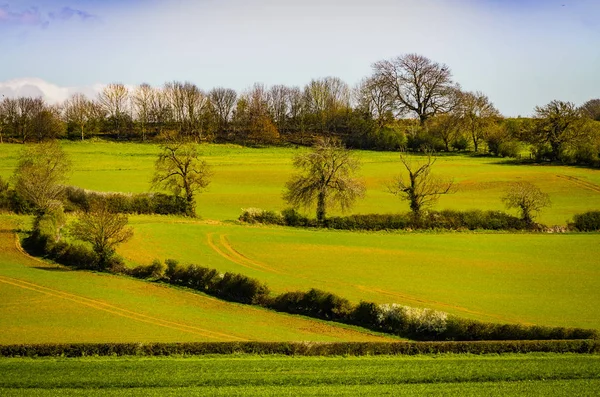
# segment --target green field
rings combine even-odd
[[[227,396],[232,395],[270,396],[323,395],[333,396],[380,395],[397,395],[536,396],[593,396],[600,386],[600,355],[588,355],[529,354],[531,355],[474,356],[360,357],[343,358],[224,356],[177,358],[96,358],[74,359],[0,359],[0,394],[7,396],[27,395],[40,396],[65,395],[69,396],[122,395],[144,396],[185,395]]]
[[[552,201],[552,208],[544,210],[539,221],[550,224],[565,224],[574,214],[597,208],[600,201],[600,171],[591,169],[562,166],[532,165],[509,165],[499,158],[478,158],[460,155],[442,155],[435,164],[434,173],[454,179],[458,189],[458,193],[442,198],[436,208],[441,209],[485,209],[504,210],[500,198],[509,183],[516,181],[531,181],[549,194]],[[209,189],[198,197],[197,212],[206,219],[226,220],[237,219],[242,208],[255,207],[278,210],[286,207],[281,197],[284,185],[293,171],[291,161],[294,154],[308,149],[280,148],[264,148],[258,149],[224,145],[201,145],[200,150],[207,162],[213,166],[214,177]],[[70,183],[85,188],[104,191],[137,192],[147,191],[153,171],[153,164],[160,147],[152,144],[82,142],[63,142],[63,146],[74,163]],[[367,186],[367,194],[365,199],[357,203],[353,213],[395,213],[408,211],[408,205],[386,191],[386,185],[390,179],[403,171],[396,153],[360,151],[356,153],[364,165],[360,173]],[[21,145],[2,144],[0,148],[0,176],[8,177],[12,174]]]
[[[135,238],[118,249],[131,265],[148,264],[154,259],[174,258],[184,263],[193,263],[248,275],[265,282],[277,293],[290,290],[316,288],[334,292],[356,303],[362,300],[427,307],[485,321],[600,328],[600,293],[596,282],[600,277],[600,240],[598,234],[420,233],[366,233],[236,225],[234,221],[247,206],[281,210],[285,205],[281,200],[282,187],[292,171],[291,157],[305,148],[268,148],[256,149],[222,145],[202,145],[201,152],[214,169],[214,178],[209,190],[198,197],[198,212],[205,219],[200,221],[168,216],[131,216],[130,221],[135,230]],[[435,170],[441,175],[454,178],[459,188],[458,193],[443,198],[437,208],[458,208],[503,209],[499,198],[509,181],[531,180],[550,194],[553,204],[540,218],[542,222],[563,224],[576,213],[598,208],[600,201],[600,171],[591,169],[561,166],[531,165],[509,165],[496,158],[478,158],[459,155],[446,155],[438,159]],[[72,184],[96,190],[141,192],[147,191],[158,146],[149,144],[78,142],[62,144],[73,161]],[[358,152],[363,162],[362,174],[369,188],[366,199],[357,204],[355,212],[405,212],[408,206],[386,191],[385,182],[400,171],[396,153]],[[2,145],[0,153],[0,175],[10,176],[21,145]]]
[[[205,295],[109,274],[63,270],[25,255],[16,248],[13,218],[0,215],[0,326],[0,344],[37,343],[114,342],[131,342],[234,341],[248,340],[283,341],[289,340],[326,341],[347,341],[391,340],[391,338],[374,335],[354,328],[333,325],[300,317],[276,313],[258,308],[225,302]]]
[[[318,288],[337,293],[357,303],[362,299],[385,303],[395,302],[412,306],[427,307],[485,321],[600,328],[600,293],[597,282],[600,278],[600,238],[599,234],[422,233],[366,233],[222,224],[171,217],[137,216],[130,219],[135,231],[134,238],[118,250],[124,257],[133,263],[149,263],[154,258],[177,258],[183,263],[194,263],[218,269],[246,274],[264,281],[276,292],[300,289]]]

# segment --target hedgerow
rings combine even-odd
[[[442,211],[431,211],[425,214],[417,221],[410,213],[402,214],[359,214],[327,218],[323,224],[325,228],[344,230],[367,230],[371,231],[386,230],[411,229],[480,230],[523,230],[531,228],[523,220],[500,211],[486,211],[476,210],[464,211],[444,210]],[[280,213],[256,208],[251,208],[244,210],[238,219],[243,222],[252,223],[273,224],[300,227],[318,227],[317,222],[300,214],[295,209],[286,209]]]
[[[178,343],[118,343],[38,344],[0,345],[0,357],[75,357],[98,356],[146,356],[251,354],[301,356],[344,356],[389,355],[448,354],[497,354],[542,352],[547,353],[569,353],[592,354],[600,353],[600,342],[592,340],[539,340],[534,341],[490,341],[468,342],[200,342]]]

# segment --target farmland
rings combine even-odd
[[[236,220],[244,207],[283,210],[282,189],[292,171],[291,157],[305,148],[247,148],[223,145],[201,145],[201,152],[215,173],[208,190],[197,197],[198,220],[177,216],[133,215],[128,218],[135,236],[116,250],[130,267],[168,258],[250,276],[268,284],[273,293],[317,288],[338,294],[356,304],[362,300],[430,308],[473,319],[491,322],[591,328],[600,328],[600,294],[596,285],[600,275],[600,247],[598,233],[416,232],[354,232],[240,224]],[[225,356],[161,358],[0,359],[0,394],[67,395],[118,395],[126,388],[130,395],[208,394],[213,395],[355,395],[360,394],[401,395],[427,394],[454,395],[592,394],[600,385],[598,355],[527,354],[492,356],[349,357],[345,358]],[[102,273],[68,270],[27,256],[16,248],[14,229],[28,229],[32,217],[0,214],[0,294],[1,344],[32,343],[234,341],[387,341],[400,339],[355,327],[278,313],[261,308],[226,302],[181,288]],[[443,155],[436,162],[434,172],[454,179],[459,191],[441,199],[436,208],[504,210],[500,198],[510,181],[529,180],[549,194],[553,204],[538,218],[543,223],[564,225],[577,213],[597,209],[600,196],[600,174],[594,169],[544,165],[513,165],[496,158]],[[93,142],[73,143],[61,143],[73,163],[70,184],[99,191],[147,192],[158,145]],[[367,186],[367,195],[351,213],[395,213],[408,211],[408,206],[387,192],[386,182],[400,171],[396,153],[358,152],[363,165],[361,175]],[[3,145],[0,154],[0,176],[11,176],[21,145]]]
[[[134,238],[118,249],[131,266],[150,263],[154,259],[174,258],[185,264],[192,263],[247,275],[265,282],[277,293],[299,289],[319,288],[339,294],[356,303],[362,300],[432,308],[483,321],[600,328],[600,296],[594,282],[600,275],[598,264],[600,253],[597,234],[426,233],[422,232],[364,233],[237,225],[234,221],[244,207],[281,209],[285,206],[281,198],[284,183],[292,171],[291,157],[303,148],[273,148],[255,149],[223,145],[200,145],[203,156],[213,168],[214,177],[208,191],[198,196],[197,212],[205,219],[200,221],[170,216],[130,216],[130,223],[135,229]],[[553,206],[542,213],[541,222],[563,224],[576,213],[596,208],[599,198],[600,174],[594,169],[536,165],[509,165],[496,158],[447,155],[438,159],[435,172],[456,179],[458,193],[442,198],[437,208],[502,210],[500,197],[506,185],[515,180],[532,180],[551,196]],[[62,145],[73,161],[72,184],[95,190],[135,192],[147,191],[158,147],[154,145],[88,142],[68,143]],[[367,197],[358,203],[353,213],[386,212],[405,212],[408,206],[386,191],[385,182],[399,171],[396,153],[358,152],[363,164],[362,174],[367,184]],[[0,158],[0,175],[10,176],[20,145],[4,145]]]
[[[600,385],[598,373],[600,356],[588,356],[541,354],[525,355],[483,356],[461,356],[455,355],[400,357],[294,357],[222,356],[157,359],[137,358],[31,359],[0,359],[0,392],[6,396],[27,394],[43,396],[59,394],[68,396],[91,395],[215,395],[258,395],[262,396],[299,395],[436,395],[488,395],[493,396],[550,394],[555,396],[592,395]]]
[[[454,180],[458,189],[456,193],[442,198],[436,208],[441,209],[479,209],[504,210],[500,198],[509,183],[517,181],[530,181],[549,194],[553,206],[543,212],[538,220],[543,223],[564,225],[574,214],[595,209],[600,195],[600,174],[597,170],[575,167],[547,165],[512,165],[499,158],[466,156],[448,154],[439,158],[432,172]],[[230,145],[200,145],[201,156],[213,167],[214,176],[208,190],[197,197],[197,211],[204,219],[223,220],[237,219],[241,212],[241,208],[256,207],[267,209],[280,210],[286,207],[281,197],[284,185],[293,171],[291,158],[306,148],[247,148]],[[74,163],[70,183],[84,188],[103,191],[136,192],[148,191],[159,146],[150,144],[79,142],[61,144]],[[392,177],[402,172],[397,153],[360,151],[358,155],[363,165],[359,175],[366,183],[367,197],[358,202],[352,213],[395,213],[408,211],[408,206],[387,191],[387,184]],[[3,145],[0,154],[0,176],[9,178],[15,166],[20,145]]]
[[[361,341],[389,339],[342,327],[225,302],[203,295],[101,273],[80,272],[64,270],[26,256],[15,248],[14,235],[11,230],[14,226],[13,219],[0,215],[0,294],[3,298],[0,308],[0,318],[3,331],[0,335],[0,344],[88,342],[203,341],[276,340],[311,340],[318,341],[351,340]]]

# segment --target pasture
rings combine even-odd
[[[58,394],[67,396],[126,395],[136,396],[195,395],[228,396],[233,395],[271,396],[321,395],[336,396],[375,395],[428,395],[497,396],[550,395],[556,396],[593,395],[600,386],[600,356],[594,355],[526,354],[528,355],[470,356],[449,355],[404,357],[261,357],[248,355],[174,358],[93,358],[67,359],[0,359],[0,393],[4,396],[28,395],[49,396]]]
[[[454,180],[458,191],[454,194],[442,197],[435,209],[478,209],[504,210],[500,198],[510,182],[530,181],[549,194],[552,201],[552,207],[543,211],[539,219],[543,223],[564,225],[574,214],[596,209],[600,200],[600,171],[592,169],[549,165],[511,165],[501,158],[478,157],[450,154],[439,157],[433,171],[437,175]],[[280,210],[286,207],[281,197],[285,183],[293,171],[291,160],[295,154],[309,149],[303,148],[249,148],[230,145],[200,145],[200,151],[204,159],[213,167],[214,176],[208,190],[197,197],[197,213],[206,219],[223,220],[237,219],[243,208],[256,207],[265,209]],[[70,183],[84,188],[103,191],[148,192],[155,159],[159,149],[158,145],[108,142],[62,142],[63,147],[74,163]],[[353,208],[353,213],[395,213],[408,211],[408,204],[387,192],[388,181],[403,171],[396,153],[357,151],[363,165],[359,174],[366,183],[368,195]],[[0,176],[7,178],[12,174],[21,145],[3,144],[0,148]]]
[[[259,340],[270,341],[305,340],[309,341],[388,340],[393,339],[368,333],[360,329],[322,322],[227,302],[189,291],[102,273],[70,271],[27,256],[16,248],[14,230],[16,217],[0,215],[0,318],[0,344],[40,343],[111,342],[139,342],[226,341]]]

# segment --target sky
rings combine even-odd
[[[336,75],[352,86],[371,74],[373,62],[414,52],[449,66],[455,79],[465,91],[483,91],[506,117],[532,115],[535,107],[557,99],[581,104],[592,98],[600,98],[600,0],[198,0],[0,0],[0,96],[42,96],[51,103],[60,102],[76,91],[93,97],[105,84],[116,82],[133,85],[145,82],[158,87],[168,81],[191,81],[206,90],[219,86],[243,90],[258,82],[268,85],[281,84],[301,86],[316,78]]]

